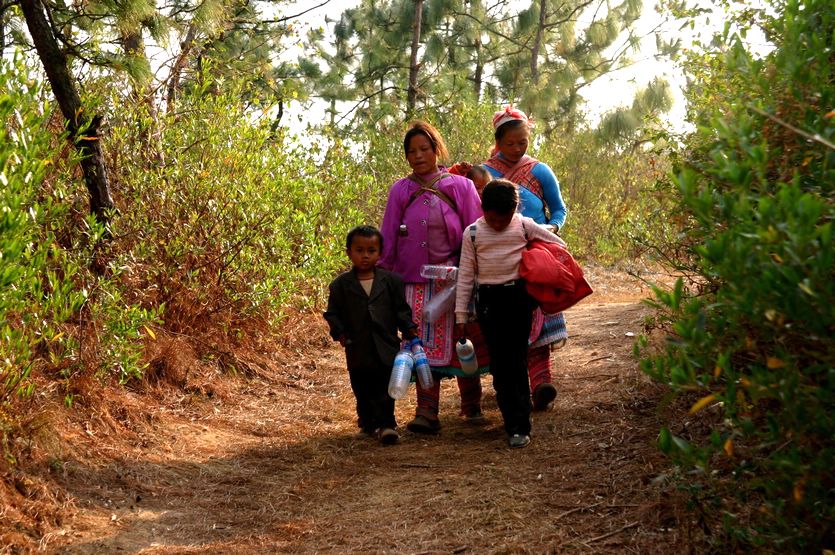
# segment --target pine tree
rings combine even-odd
[[[432,0],[417,2],[413,0],[363,0],[358,7],[344,11],[335,23],[333,43],[325,44],[324,30],[316,29],[308,38],[308,55],[301,63],[306,77],[318,96],[331,103],[335,119],[336,102],[351,101],[355,104],[347,110],[351,117],[375,121],[385,118],[402,118],[412,113],[436,113],[450,110],[462,102],[478,99],[487,90],[493,90],[486,77],[490,66],[498,57],[493,42],[485,41],[484,26],[500,10],[494,7],[489,13],[480,0]],[[414,48],[415,38],[420,46]],[[420,26],[415,25],[419,16]]]
[[[597,79],[630,63],[629,55],[635,51],[640,40],[631,28],[641,14],[642,0],[625,0],[615,6],[601,0],[571,0],[567,2],[552,0],[533,0],[528,7],[520,12],[505,39],[517,51],[500,60],[496,73],[508,99],[517,99],[521,107],[539,120],[545,122],[547,129],[559,128],[570,133],[582,120],[583,90]]]
[[[414,0],[364,0],[358,7],[344,12],[335,26],[333,44],[328,47],[321,31],[312,36],[304,73],[318,95],[330,102],[334,115],[339,101],[353,101],[352,116],[374,120],[413,112],[444,113],[467,101],[514,102],[543,123],[546,132],[557,129],[570,132],[583,122],[583,91],[597,79],[631,63],[630,56],[641,41],[632,28],[643,10],[641,0],[625,0],[613,6],[600,0],[533,0],[523,11],[513,11],[511,1],[488,3],[478,0],[429,0],[415,4]],[[649,104],[660,110],[669,107],[665,84],[658,80],[646,89],[657,99]],[[640,107],[652,99],[644,97],[627,113],[616,116],[621,119],[641,119]],[[422,48],[413,49],[411,39],[419,37]],[[413,23],[420,17],[419,36]],[[417,13],[414,6],[422,4],[422,9]],[[409,58],[417,50],[419,58]]]

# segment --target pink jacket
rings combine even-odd
[[[427,279],[420,276],[420,267],[429,263],[429,251],[427,221],[429,217],[429,207],[422,202],[422,197],[432,193],[423,193],[406,209],[411,194],[419,189],[420,185],[407,177],[399,180],[391,187],[380,231],[384,237],[383,252],[379,262],[380,266],[401,275],[405,283],[427,283]],[[464,229],[482,215],[480,200],[472,181],[463,176],[451,175],[440,180],[436,186],[452,200],[458,210],[454,210],[444,202],[440,203],[446,225],[447,239],[454,253],[456,266]],[[399,230],[401,224],[405,224],[408,231],[407,235],[400,235]]]

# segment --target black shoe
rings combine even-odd
[[[394,429],[390,428],[381,428],[378,432],[378,438],[380,442],[384,445],[392,445],[398,443],[399,439],[399,435]]]
[[[535,387],[533,394],[533,411],[543,411],[547,410],[550,404],[557,397],[557,391],[555,386],[551,383],[542,383]]]
[[[435,435],[439,433],[441,426],[439,420],[433,420],[421,415],[417,415],[412,421],[407,424],[407,429],[413,433]]]
[[[508,444],[510,448],[524,448],[529,444],[531,440],[529,435],[525,434],[514,434],[508,437]]]
[[[466,422],[472,425],[483,425],[487,424],[487,420],[481,411],[479,411],[472,414],[466,415],[464,417]]]

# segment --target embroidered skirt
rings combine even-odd
[[[450,281],[433,280],[424,284],[405,284],[406,299],[413,312],[413,319],[417,322],[420,335],[428,361],[433,371],[450,376],[469,376],[461,370],[459,361],[455,353],[455,343],[459,338],[454,336],[454,328],[455,320],[454,309],[440,316],[431,324],[423,320],[423,307],[436,295],[454,283]],[[479,373],[487,373],[489,369],[489,357],[486,345],[477,322],[471,322],[465,325],[465,336],[470,339],[474,345],[479,366]]]
[[[529,338],[529,347],[534,348],[555,343],[556,348],[562,347],[568,339],[568,335],[565,318],[563,311],[554,315],[544,315],[538,307],[535,312],[532,326],[531,335]]]

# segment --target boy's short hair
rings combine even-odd
[[[519,194],[516,185],[511,181],[504,179],[494,179],[487,184],[483,190],[482,195],[482,211],[493,211],[501,214],[505,214],[515,212],[519,203]]]
[[[381,252],[383,248],[383,237],[380,231],[376,227],[368,225],[360,225],[351,229],[348,233],[346,239],[346,250],[350,250],[354,237],[359,236],[369,238],[377,236]]]

